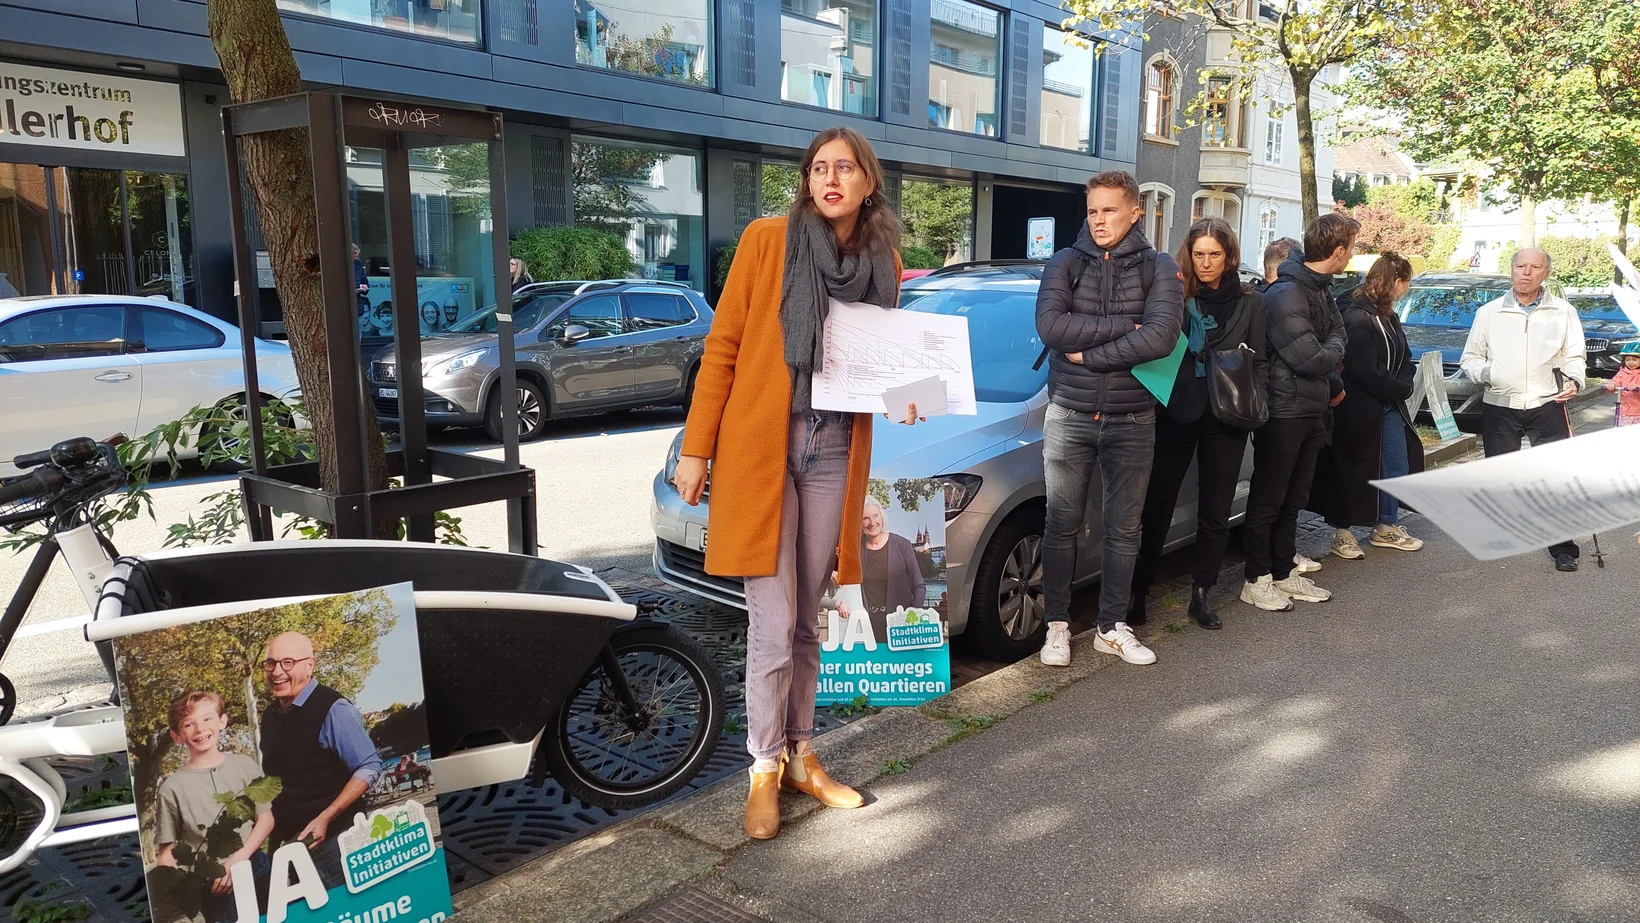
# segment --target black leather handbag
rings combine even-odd
[[[1223,350],[1207,349],[1208,402],[1212,413],[1221,423],[1233,428],[1250,431],[1262,426],[1269,418],[1269,407],[1265,386],[1255,378],[1254,351],[1244,343],[1233,349]]]

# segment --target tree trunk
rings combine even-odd
[[[1296,125],[1298,134],[1301,195],[1304,224],[1306,228],[1319,217],[1318,188],[1314,131],[1311,110],[1311,88],[1315,75],[1289,67],[1289,75],[1294,88]]]
[[[1619,201],[1619,214],[1617,239],[1616,243],[1619,250],[1627,255],[1629,249],[1628,236],[1628,229],[1633,201],[1625,196]],[[1614,268],[1614,281],[1623,282],[1621,272]]]
[[[1536,247],[1536,223],[1535,214],[1537,202],[1534,196],[1529,194],[1521,194],[1521,218],[1520,237],[1516,249]]]
[[[338,487],[337,440],[357,438],[353,433],[336,433],[323,315],[324,306],[318,259],[317,217],[307,129],[296,129],[245,136],[240,145],[243,172],[256,199],[297,376],[313,431],[323,488],[334,492]],[[208,29],[234,104],[302,93],[301,75],[274,0],[207,0]],[[380,431],[373,413],[367,410],[365,436],[370,490],[388,487],[388,471]],[[377,523],[378,537],[393,538],[397,531]]]

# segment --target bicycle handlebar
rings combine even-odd
[[[67,479],[61,472],[52,467],[44,467],[30,475],[8,484],[0,485],[0,506],[6,505],[51,494],[61,489]]]

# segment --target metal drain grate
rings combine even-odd
[[[626,918],[622,923],[767,923],[760,918],[752,916],[692,888],[686,888]]]
[[[639,812],[615,812],[587,805],[566,795],[550,778],[539,790],[523,781],[440,795],[438,802],[452,890],[457,892],[503,874]],[[9,917],[18,901],[87,902],[99,911],[97,923],[136,923],[148,918],[138,839],[131,835],[39,853],[36,864],[0,877],[0,917]],[[647,588],[615,584],[614,588],[624,599],[696,638],[706,647],[724,677],[729,719],[713,759],[680,798],[750,765],[745,748],[745,613],[730,607]],[[116,759],[64,758],[51,761],[62,771],[72,796],[84,788],[97,789],[105,779],[118,786],[129,782],[123,755]],[[642,917],[657,920],[756,920],[717,903],[695,891],[699,898],[723,908],[714,915]],[[848,722],[822,711],[816,713],[816,730],[823,732]],[[80,893],[70,896],[68,885]]]

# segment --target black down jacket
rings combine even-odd
[[[1044,271],[1036,303],[1036,325],[1042,342],[1050,351],[1049,395],[1052,403],[1084,413],[1130,414],[1154,410],[1156,401],[1131,372],[1135,366],[1169,355],[1176,345],[1182,325],[1182,280],[1176,263],[1169,255],[1155,251],[1135,225],[1111,251],[1096,245],[1085,222],[1074,245],[1052,256]],[[1144,290],[1144,264],[1153,260],[1150,289]],[[1068,361],[1067,354],[1081,353],[1080,363]]]
[[[1328,411],[1330,399],[1344,388],[1338,369],[1346,354],[1346,330],[1329,288],[1331,277],[1314,271],[1298,260],[1289,259],[1281,265],[1277,281],[1264,293],[1267,316],[1267,339],[1271,356],[1269,364],[1269,401],[1271,418],[1321,417]]]

